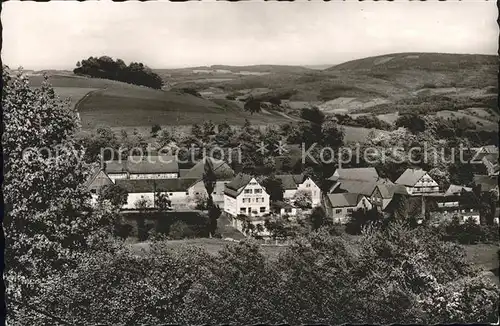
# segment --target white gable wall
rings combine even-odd
[[[261,216],[270,212],[270,203],[269,196],[263,187],[253,178],[245,187],[243,187],[236,199],[224,194],[224,211],[235,217],[240,214],[255,216]]]
[[[406,188],[409,194],[415,195],[429,193],[435,193],[439,192],[439,186],[437,182],[435,181],[426,173],[416,184],[412,187],[407,186]]]
[[[332,207],[328,209],[333,219],[334,223],[338,223],[343,224],[348,222],[350,212],[360,209],[368,209],[366,210],[372,209],[373,206],[367,198],[363,196],[356,206],[352,206],[336,207]],[[329,202],[328,205],[332,205]]]
[[[320,206],[321,204],[321,192],[320,188],[316,185],[312,179],[308,178],[303,182],[304,183],[298,185],[298,189],[296,190],[301,190],[310,191],[311,194],[312,204],[313,207]]]

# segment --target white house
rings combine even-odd
[[[312,179],[301,174],[293,175],[289,174],[287,175],[276,175],[276,178],[281,180],[284,188],[284,199],[289,200],[293,200],[296,194],[301,191],[308,192],[311,197],[311,203],[313,207],[320,206],[321,204],[321,191],[319,187]]]
[[[396,188],[394,185],[382,184],[378,184],[373,191],[370,198],[372,204],[376,206],[379,211],[380,211],[384,210],[391,201],[394,195]]]
[[[338,193],[336,194],[327,194],[325,197],[324,207],[327,215],[332,218],[335,223],[341,223],[343,224],[347,222],[349,217],[350,213],[359,209],[365,209],[369,210],[373,207],[367,197],[363,195],[350,193]]]
[[[277,213],[281,216],[295,217],[296,216],[298,211],[296,207],[289,203],[282,201],[276,201],[272,203],[272,210]]]
[[[244,174],[238,174],[232,181],[225,185],[224,196],[224,211],[231,216],[235,217],[239,215],[256,216],[262,216],[270,213],[270,197],[262,186],[258,183],[254,177]]]
[[[197,180],[188,188],[189,196],[194,199],[197,196],[207,196],[207,192],[203,181],[203,177],[205,170],[205,164],[211,164],[216,178],[215,186],[212,195],[214,201],[219,207],[223,208],[224,204],[224,193],[225,185],[229,183],[234,177],[234,172],[228,164],[224,161],[211,158],[205,158],[183,174],[181,178],[186,179],[192,179]]]
[[[405,186],[406,190],[409,195],[423,195],[437,193],[439,192],[439,187],[438,183],[429,176],[427,172],[421,169],[407,169],[395,182],[395,184]]]
[[[125,189],[128,193],[127,203],[121,209],[137,209],[136,205],[139,200],[144,199],[148,202],[147,208],[152,208],[156,207],[156,198],[158,194],[167,194],[174,208],[181,208],[187,205],[189,195],[188,190],[195,180],[191,179],[169,179],[147,180],[143,179],[127,180],[118,180],[116,180],[116,185],[117,185]]]

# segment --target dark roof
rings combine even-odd
[[[481,191],[483,192],[487,192],[498,187],[498,176],[478,175],[474,175],[473,178],[474,184],[481,187]]]
[[[472,188],[459,185],[457,185],[451,184],[444,194],[444,196],[448,196],[462,193],[462,190],[469,192],[473,191],[472,190]]]
[[[357,206],[357,205],[362,197],[361,195],[352,193],[341,193],[339,194],[327,194],[327,197],[332,208],[341,207],[350,207]]]
[[[293,208],[295,207],[291,204],[283,201],[274,201],[276,202],[272,202],[272,207],[275,208],[280,208],[278,209],[285,208]]]
[[[397,179],[395,183],[398,184],[408,186],[413,186],[427,173],[425,170],[419,169],[406,169],[404,173]]]
[[[298,188],[298,185],[304,182],[305,178],[303,174],[287,174],[285,175],[277,175],[275,176],[276,178],[281,180],[284,188],[285,190],[296,189]]]
[[[359,194],[370,196],[373,192],[375,188],[378,185],[374,182],[370,182],[355,180],[340,180],[337,189],[338,189],[342,190],[348,193]]]
[[[112,162],[107,162],[104,164],[104,168],[105,172],[109,174],[112,173],[123,173],[127,172],[126,165],[127,167],[126,161],[110,161]]]
[[[378,173],[375,168],[371,167],[366,168],[338,168],[335,173],[339,173],[339,177],[332,175],[329,180],[337,181],[339,179],[343,179],[363,181],[373,181],[378,179],[379,177]]]
[[[217,180],[231,180],[234,176],[234,172],[228,164],[222,160],[218,160],[213,158],[205,158],[211,161],[215,175],[216,175]],[[205,169],[205,159],[200,161],[194,166],[182,177],[185,178],[191,178],[201,180],[203,176]]]
[[[377,187],[383,199],[389,199],[393,197],[395,190],[395,185],[383,184],[378,184]]]
[[[98,172],[94,174],[92,178],[90,178],[86,185],[89,190],[92,189],[99,189],[107,185],[109,185],[113,184],[112,180],[109,178],[103,170],[99,170]]]
[[[130,193],[140,193],[163,192],[173,192],[186,191],[190,186],[194,184],[197,180],[193,179],[158,179],[154,180],[150,179],[119,179],[115,181],[117,185],[122,187]]]
[[[253,177],[247,174],[241,173],[240,173],[234,177],[232,181],[225,185],[225,189],[224,193],[230,196],[235,197],[239,195],[240,191],[241,188],[245,186],[251,181]]]
[[[105,171],[108,173],[120,173],[127,172],[136,174],[157,173],[178,173],[179,169],[177,160],[175,156],[164,155],[158,156],[150,156],[146,155],[144,156],[130,156],[125,160],[120,160],[108,162],[105,165]]]
[[[191,170],[189,169],[179,169],[179,177],[182,178]]]
[[[403,185],[399,185],[397,184],[393,186],[394,194],[405,195],[409,195],[409,194],[405,186]]]

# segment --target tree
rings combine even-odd
[[[204,185],[207,192],[208,198],[207,203],[209,219],[209,232],[210,236],[214,235],[217,228],[217,221],[220,216],[222,212],[218,205],[215,204],[213,200],[213,192],[216,184],[217,178],[215,174],[212,160],[208,158],[205,158],[204,170],[203,179]]]
[[[167,145],[172,141],[172,136],[168,130],[166,129],[161,129],[163,130],[159,131],[157,138],[156,136],[156,140],[159,149],[163,148]]]
[[[309,121],[316,125],[317,125],[321,126],[325,120],[325,116],[323,112],[317,107],[312,107],[314,108],[305,108],[301,110],[301,118]]]
[[[114,206],[118,208],[120,208],[127,203],[128,194],[127,190],[115,184],[110,185],[104,186],[100,194],[99,195],[99,199],[97,199],[101,202],[104,200],[108,200]]]
[[[251,98],[247,100],[244,105],[244,110],[248,112],[253,115],[254,113],[258,113],[261,112],[261,104],[260,100],[254,99],[255,98]]]
[[[425,119],[416,114],[407,114],[401,116],[397,119],[395,123],[396,127],[402,127],[406,128],[415,134],[426,130],[426,124]]]
[[[36,324],[43,314],[35,313],[29,308],[40,301],[46,289],[43,285],[51,280],[55,282],[66,272],[76,266],[78,257],[86,251],[91,252],[94,247],[106,234],[110,234],[114,216],[111,212],[111,208],[105,205],[95,210],[90,206],[89,194],[84,184],[90,176],[91,167],[83,161],[83,149],[79,149],[74,137],[78,127],[78,118],[67,102],[61,101],[47,81],[46,75],[41,88],[31,88],[27,77],[20,72],[17,76],[13,76],[5,65],[2,73],[3,81],[2,93],[3,127],[2,143],[4,154],[3,187],[5,216],[3,223],[5,234],[5,281],[7,286],[6,293],[10,300],[9,324]]]
[[[151,134],[153,138],[156,138],[158,136],[158,132],[161,130],[161,126],[157,124],[154,124],[151,129]]]
[[[349,219],[346,225],[346,232],[350,234],[356,235],[357,234],[361,234],[364,228],[370,226],[374,226],[378,227],[383,225],[384,221],[384,217],[378,210],[375,206],[371,209],[359,209],[354,211],[350,214]]]
[[[264,179],[261,184],[266,190],[266,191],[270,196],[270,200],[273,201],[278,201],[283,200],[284,191],[285,191],[281,180],[274,177],[275,176],[271,176]]]
[[[138,216],[136,221],[137,223],[137,236],[139,241],[146,241],[148,237],[148,232],[145,219],[146,219],[145,214],[148,208],[150,208],[152,205],[151,201],[147,198],[143,197],[139,198],[134,204],[135,208],[141,213],[141,216]]]
[[[156,207],[161,211],[167,211],[172,209],[172,204],[170,199],[167,193],[164,193],[158,192],[155,197],[156,197],[155,200]]]
[[[78,62],[77,63],[77,67],[72,71],[78,75],[82,75],[97,78],[102,78],[124,82],[148,87],[156,89],[161,89],[163,85],[163,79],[142,63],[131,62],[128,67],[121,58],[114,61],[110,56],[102,56],[98,58],[90,57],[86,60],[84,59]]]
[[[203,129],[204,139],[208,140],[210,137],[216,134],[215,129],[215,124],[210,120],[203,122]]]
[[[194,124],[192,125],[191,134],[198,140],[204,139],[203,138],[204,135],[202,127],[198,124]]]
[[[312,230],[317,230],[322,227],[327,227],[332,225],[333,223],[332,219],[327,216],[326,213],[322,207],[318,207],[314,208],[310,215],[309,214],[308,220],[311,226]]]
[[[335,121],[331,120],[327,120],[321,125],[322,143],[327,146],[333,149],[337,149],[343,145],[344,131]]]
[[[296,206],[303,209],[307,209],[312,208],[312,196],[311,191],[305,190],[299,190],[295,193],[294,198],[294,202]]]

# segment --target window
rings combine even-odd
[[[262,193],[262,189],[254,189],[254,193],[257,194],[258,194]]]
[[[89,191],[93,194],[96,194],[96,189],[92,189]]]
[[[200,195],[200,193],[199,192],[195,192],[195,195]]]
[[[349,208],[348,207],[347,212],[352,212],[353,210],[353,208]]]
[[[253,185],[257,185],[257,183],[255,182],[251,182],[248,184]]]
[[[246,213],[246,207],[241,207],[240,209],[240,213]]]
[[[246,194],[251,194],[252,192],[252,190],[250,189],[245,189],[244,192]]]
[[[338,214],[342,213],[342,209],[337,209],[336,208],[335,213]]]
[[[217,194],[215,190],[213,193],[213,195],[216,195]]]
[[[173,196],[173,193],[169,193],[169,196]]]
[[[264,207],[260,207],[260,212],[262,213],[266,211],[266,208]]]
[[[285,212],[287,213],[291,213],[292,211],[292,209],[290,208],[285,208]]]
[[[189,191],[186,191],[185,194],[188,195],[189,195]]]
[[[306,187],[309,188],[311,186],[308,182],[308,184],[306,184]]]

